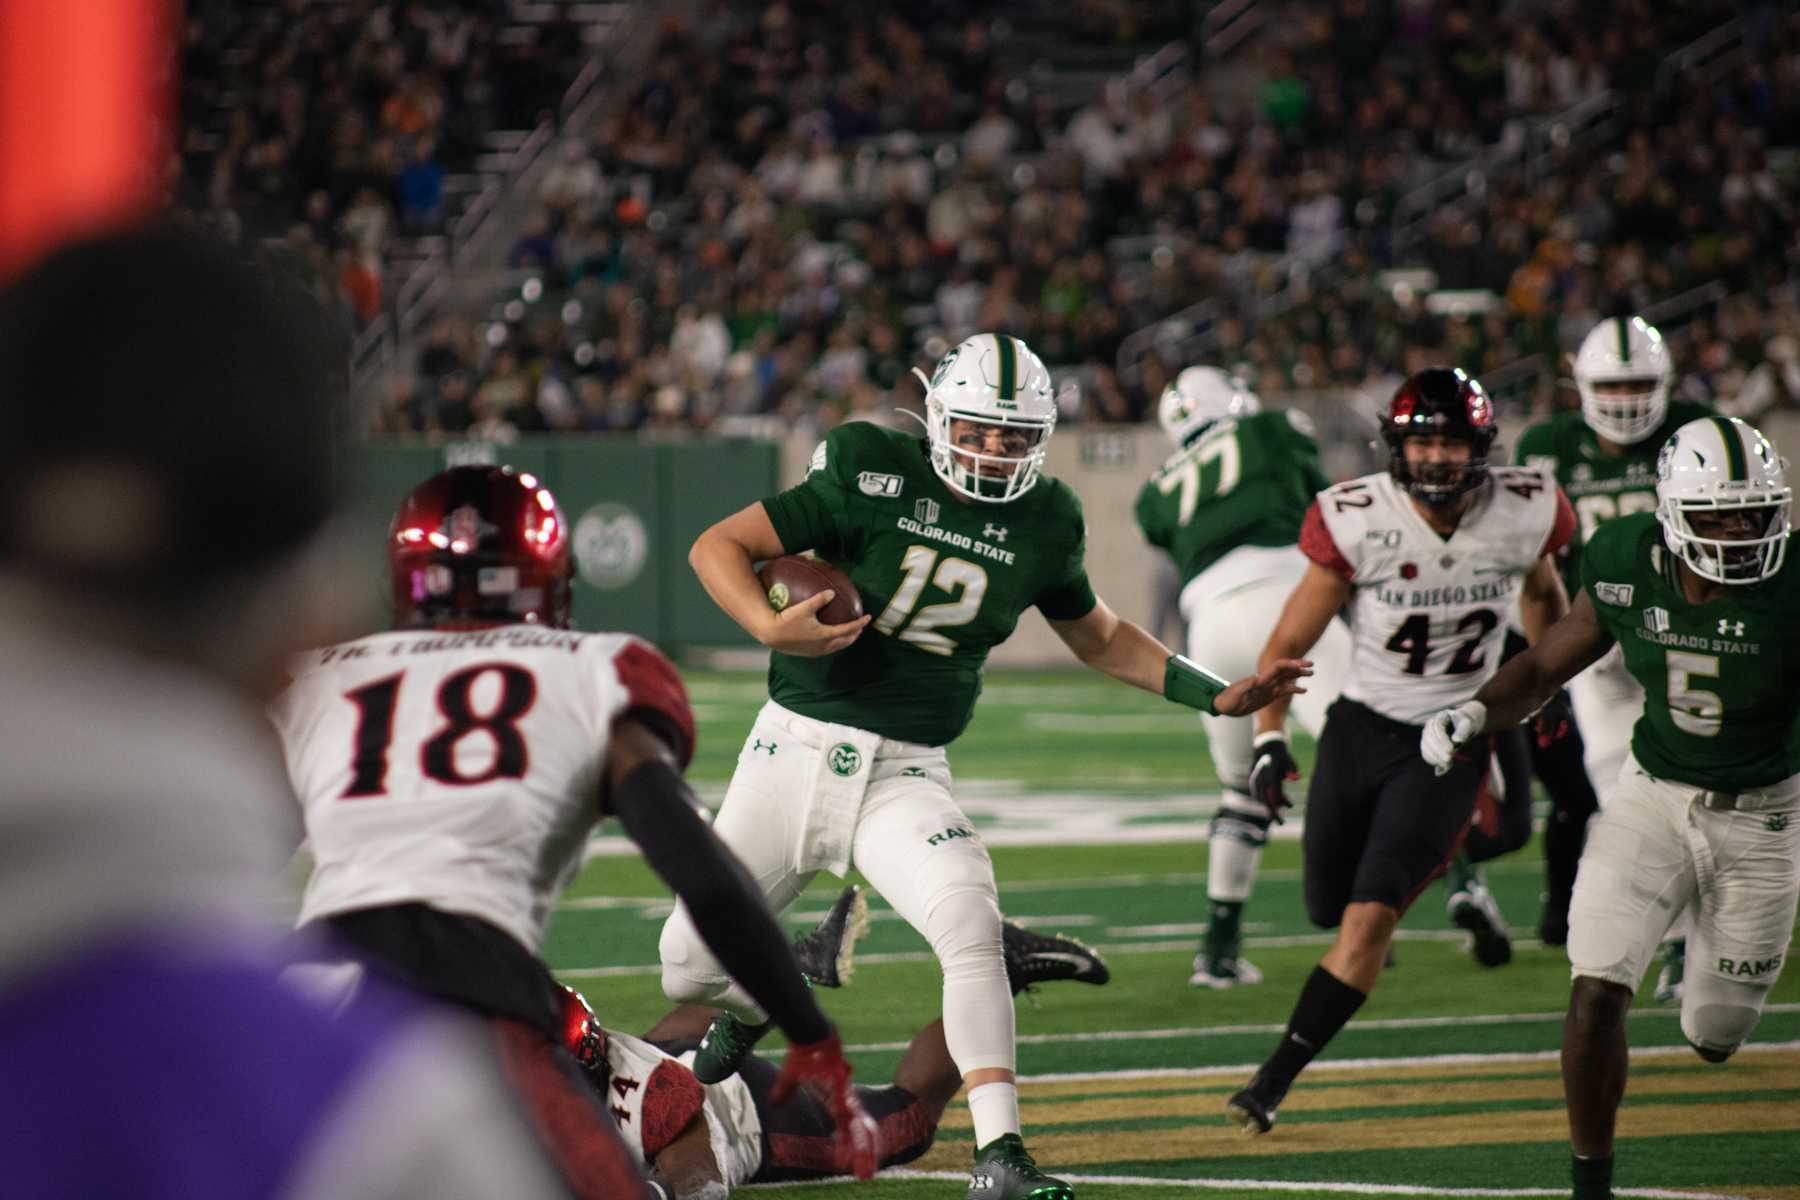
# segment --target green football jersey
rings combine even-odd
[[[873,620],[856,642],[836,654],[817,658],[773,654],[769,674],[771,699],[803,715],[916,743],[944,745],[960,734],[973,714],[986,655],[1010,635],[1025,608],[1036,605],[1048,619],[1071,620],[1087,615],[1097,603],[1084,568],[1084,519],[1078,499],[1068,486],[1045,475],[1025,495],[1004,504],[966,502],[944,484],[931,467],[926,440],[864,422],[850,422],[833,429],[815,453],[804,482],[762,502],[782,545],[790,554],[811,549],[849,575]]]
[[[1714,600],[1699,606],[1685,600],[1654,514],[1638,513],[1607,522],[1589,543],[1583,564],[1583,584],[1605,629],[1621,644],[1627,668],[1646,691],[1645,708],[1633,731],[1632,752],[1650,774],[1705,789],[1731,792],[1764,788],[1800,771],[1800,572],[1790,559],[1775,577],[1759,584],[1726,586]]]
[[[1331,485],[1322,469],[1310,422],[1302,413],[1290,410],[1256,413],[1244,418],[1217,422],[1176,453],[1145,483],[1136,503],[1136,519],[1148,543],[1166,550],[1173,557],[1184,585],[1237,546],[1275,547],[1296,545],[1305,512],[1316,494]]]
[[[1515,459],[1519,464],[1549,467],[1569,499],[1577,518],[1577,529],[1569,544],[1570,559],[1565,574],[1572,595],[1580,584],[1580,550],[1601,525],[1617,517],[1655,510],[1656,462],[1662,445],[1677,429],[1693,419],[1715,415],[1709,407],[1689,402],[1671,402],[1664,422],[1650,437],[1626,447],[1620,457],[1607,454],[1578,410],[1562,413],[1527,429],[1518,443]]]

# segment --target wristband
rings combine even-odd
[[[1213,715],[1218,715],[1214,706],[1215,698],[1230,686],[1228,682],[1183,656],[1176,654],[1169,657],[1166,662],[1162,692],[1169,701]]]

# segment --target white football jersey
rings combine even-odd
[[[630,709],[643,712],[676,735],[684,761],[694,741],[692,718],[680,679],[662,654],[635,638],[519,624],[465,631],[398,630],[304,654],[293,667],[294,681],[271,708],[316,863],[303,897],[300,923],[352,910],[412,902],[489,921],[537,953],[552,906],[579,866],[584,845],[600,814],[599,790],[612,722]]]
[[[1353,642],[1351,669],[1343,694],[1394,720],[1421,725],[1434,712],[1470,699],[1496,670],[1509,614],[1516,606],[1522,578],[1543,555],[1559,550],[1575,527],[1573,513],[1551,474],[1541,468],[1496,466],[1448,539],[1431,529],[1408,496],[1385,471],[1346,482],[1320,493],[1304,521],[1300,545],[1309,558],[1353,582],[1349,613]]]
[[[619,1130],[641,1164],[649,1162],[699,1114],[706,1120],[713,1155],[728,1190],[750,1181],[762,1162],[762,1128],[749,1087],[737,1073],[716,1085],[701,1085],[691,1072],[693,1050],[676,1059],[645,1041],[608,1029],[606,1033],[606,1054],[609,1070],[607,1102]]]

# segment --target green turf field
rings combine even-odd
[[[1114,976],[1106,988],[1052,984],[1018,1003],[1023,1110],[1028,1142],[1046,1168],[1082,1179],[1082,1200],[1210,1195],[1567,1195],[1567,1144],[1556,1055],[1568,983],[1565,957],[1530,941],[1541,876],[1535,847],[1490,867],[1490,878],[1519,940],[1514,963],[1495,971],[1476,966],[1443,916],[1441,887],[1428,892],[1402,926],[1397,962],[1358,1016],[1290,1095],[1272,1135],[1249,1140],[1223,1124],[1223,1102],[1275,1042],[1300,985],[1328,941],[1302,915],[1297,843],[1273,842],[1248,919],[1248,954],[1268,976],[1260,987],[1202,994],[1185,985],[1203,919],[1204,825],[1213,779],[1196,719],[1087,672],[998,675],[967,735],[950,751],[966,810],[991,842],[1005,912],[1029,925],[1076,935],[1105,952]],[[1675,1011],[1640,1003],[1629,1026],[1635,1060],[1621,1123],[1617,1184],[1626,1194],[1800,1196],[1800,983],[1791,973],[1777,988],[1754,1045],[1724,1067],[1709,1067],[1684,1048]],[[562,975],[588,995],[609,1026],[640,1031],[665,1010],[654,964],[666,893],[634,857],[605,855],[590,862],[553,923],[547,954]],[[873,920],[850,987],[823,995],[863,1079],[885,1079],[912,1033],[939,1013],[939,973],[921,938],[872,897]],[[701,751],[692,774],[704,793],[718,794],[764,690],[756,674],[689,674],[701,722]],[[933,1150],[903,1179],[768,1189],[764,1194],[826,1197],[853,1188],[884,1200],[958,1197],[972,1146],[966,1108],[957,1101],[948,1112]],[[823,875],[788,915],[797,928],[816,920],[841,884]]]

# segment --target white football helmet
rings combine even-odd
[[[1604,438],[1621,445],[1635,444],[1650,436],[1664,421],[1675,373],[1672,358],[1659,332],[1640,317],[1614,317],[1600,323],[1585,337],[1572,363],[1585,423]]]
[[[1173,383],[1164,389],[1158,405],[1158,420],[1164,431],[1177,446],[1182,446],[1205,427],[1219,420],[1244,416],[1261,411],[1260,400],[1242,380],[1215,367],[1190,367],[1182,370]]]
[[[1662,447],[1657,461],[1657,516],[1667,544],[1697,575],[1726,584],[1752,584],[1772,577],[1781,569],[1789,534],[1792,491],[1785,478],[1785,461],[1755,428],[1736,418],[1706,417],[1683,424]],[[1761,534],[1735,539],[1704,537],[1695,531],[1690,516],[1696,512],[1751,510],[1761,517]]]
[[[953,491],[976,501],[1003,503],[1025,495],[1037,481],[1058,413],[1048,370],[1022,340],[1007,335],[986,333],[968,338],[946,353],[925,385],[928,441],[933,469]],[[986,448],[989,435],[966,430],[963,444],[954,438],[952,422],[971,422],[1000,429],[1001,454]]]

